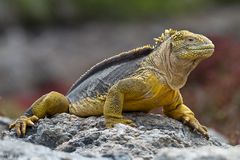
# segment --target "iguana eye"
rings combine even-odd
[[[195,39],[193,38],[188,38],[187,40],[190,42],[194,42]]]

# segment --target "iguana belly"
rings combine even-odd
[[[175,102],[178,97],[178,92],[169,88],[168,86],[162,85],[155,85],[149,93],[140,97],[137,99],[127,99],[127,96],[126,99],[125,99],[123,111],[139,111],[148,112],[153,109],[158,107],[170,105]]]
[[[102,95],[95,98],[91,98],[89,97],[79,100],[81,101],[75,101],[74,103],[70,103],[69,110],[70,113],[81,117],[94,116],[102,115],[103,113],[103,107],[106,99],[106,95]]]
[[[131,112],[138,111],[147,112],[155,108],[172,104],[176,100],[177,96],[177,91],[172,90],[167,87],[164,85],[155,85],[155,87],[151,89],[151,91],[147,94],[140,97],[132,98],[128,98],[127,95],[124,100],[123,107],[123,112]],[[94,116],[102,115],[103,114],[104,104],[106,99],[106,95],[100,95],[102,96],[98,96],[95,98],[90,98],[90,97],[80,100],[82,101],[76,102],[71,104],[69,108],[70,113],[81,117]]]

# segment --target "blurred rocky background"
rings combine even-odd
[[[65,93],[75,80],[91,66],[109,56],[147,44],[153,44],[153,38],[159,36],[166,28],[185,29],[206,35],[217,45],[215,55],[201,64],[191,75],[187,84],[182,90],[185,102],[192,109],[203,124],[215,129],[229,138],[232,144],[240,144],[240,138],[240,59],[240,0],[184,0],[180,1],[174,0],[124,0],[120,1],[100,0],[41,0],[37,1],[31,0],[0,0],[0,115],[15,118],[21,114],[41,95],[53,90]]]

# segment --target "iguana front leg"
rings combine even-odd
[[[135,78],[129,78],[120,81],[116,84],[111,87],[108,93],[104,106],[104,114],[106,127],[109,128],[114,126],[114,124],[120,123],[129,125],[134,126],[135,126],[135,124],[132,120],[124,118],[122,114],[122,113],[124,102],[126,98],[130,98],[138,97],[142,95],[149,90],[147,84],[142,81],[142,80]]]
[[[187,106],[182,103],[176,103],[169,106],[164,106],[163,109],[163,113],[169,117],[170,117],[177,120],[182,121],[182,122],[195,130],[196,130],[206,137],[208,139],[209,139],[208,132],[207,133],[207,128],[199,123],[199,121],[195,118],[194,114]]]
[[[34,125],[34,122],[38,121],[39,118],[43,118],[46,116],[50,116],[54,115],[58,113],[68,112],[69,104],[69,103],[66,97],[63,95],[57,92],[51,92],[45,95],[44,95],[34,102],[30,108],[26,111],[24,115],[17,119],[14,123],[9,126],[10,129],[15,128],[16,132],[19,137],[22,135],[25,135],[27,126],[31,126]]]

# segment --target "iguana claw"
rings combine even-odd
[[[26,128],[29,126],[33,126],[34,124],[34,122],[38,121],[38,117],[34,115],[30,117],[24,116],[22,116],[19,118],[13,123],[9,125],[9,129],[15,128],[15,130],[17,134],[18,137],[23,136],[26,134]]]
[[[207,127],[204,126],[200,124],[198,120],[193,116],[188,116],[186,115],[182,117],[182,121],[184,125],[185,124],[191,128],[195,131],[197,131],[203,135],[207,140],[209,139],[208,130],[207,132]]]
[[[111,128],[115,126],[113,125],[120,123],[134,127],[136,127],[136,125],[132,120],[124,118],[113,118],[107,117],[106,119],[105,117],[105,122],[106,128]]]

